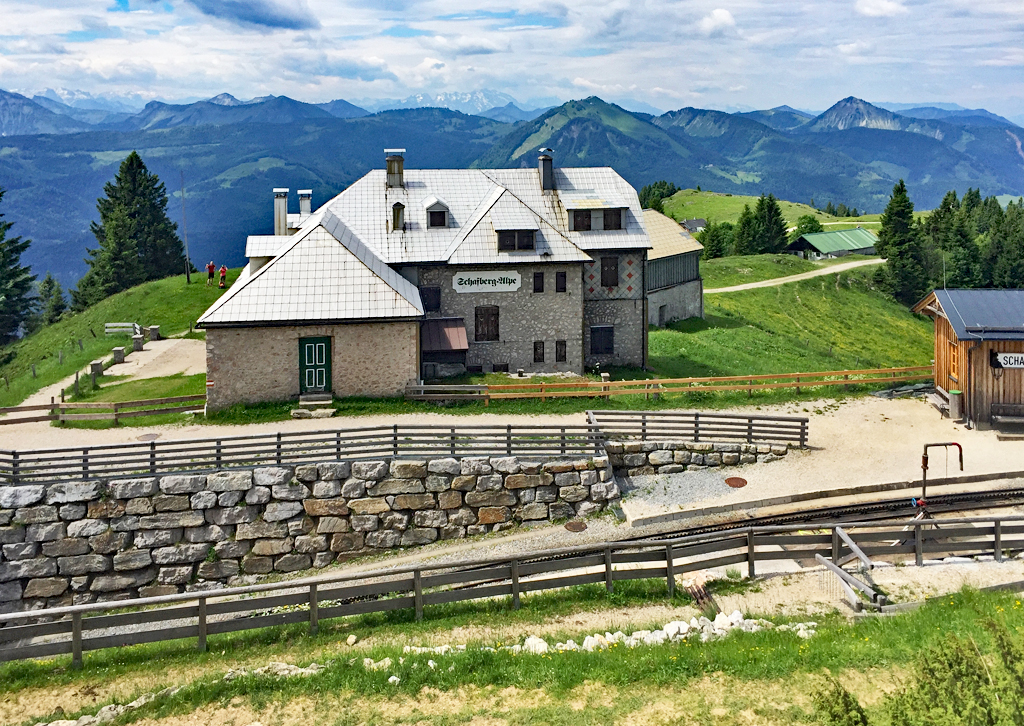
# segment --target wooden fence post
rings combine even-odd
[[[219,438],[216,442],[216,451],[215,455],[216,459],[216,467],[219,468],[222,466],[222,442]]]
[[[336,443],[335,447],[336,453],[336,459],[339,460],[341,459],[341,433],[339,430],[336,434]]]
[[[756,555],[755,548],[754,533],[752,529],[749,529],[747,535],[747,548],[748,570],[748,579],[754,579],[756,575]]]
[[[119,403],[114,401],[113,406],[113,424],[115,427],[118,426],[118,413]]]
[[[82,616],[80,612],[75,612],[72,616],[72,667],[80,670],[83,666],[83,659],[82,654],[83,650],[82,635]]]
[[[605,579],[607,592],[612,593],[614,587],[613,578],[612,549],[609,547],[604,549],[605,569]]]
[[[83,452],[82,462],[83,466],[83,479],[88,479],[89,461],[89,449],[84,447]]]
[[[423,617],[423,604],[422,579],[421,570],[417,569],[413,572],[414,578],[414,592],[415,614],[415,618],[417,622],[422,621]]]
[[[511,559],[511,573],[512,599],[513,609],[519,610],[520,606],[520,593],[519,570],[519,566],[518,559]]]
[[[997,519],[994,523],[994,547],[995,551],[994,554],[996,562],[1002,562],[1003,558],[1002,547],[1002,528],[1001,521]]]
[[[923,550],[922,529],[920,523],[915,526],[915,561],[917,566],[923,566]]]
[[[12,451],[12,484],[19,484],[19,455],[17,451]]]
[[[151,473],[156,474],[156,442],[151,440],[150,445],[150,457],[149,455],[150,462],[150,469]]]
[[[647,416],[645,412],[641,416],[641,439],[646,442],[647,439]]]
[[[197,649],[201,652],[206,652],[207,648],[207,602],[206,597],[200,597],[198,601],[198,632]]]
[[[669,599],[673,599],[675,590],[674,571],[674,547],[671,545],[667,545],[665,554],[666,560],[666,568],[667,590]]]
[[[456,453],[456,431],[454,427],[451,427],[450,432],[450,454],[454,457]]]
[[[840,538],[837,531],[833,526],[832,530],[831,557],[833,564],[839,565],[840,553]]]
[[[506,456],[512,456],[512,427],[509,423],[506,428]]]
[[[316,635],[318,632],[318,622],[319,618],[318,609],[318,598],[317,585],[315,582],[310,584],[309,591],[309,608],[310,630],[310,635]]]
[[[399,427],[396,423],[393,427],[393,458],[397,458],[399,449],[398,434]]]
[[[35,364],[33,363],[31,366],[32,376],[34,380],[37,377]]]
[[[694,439],[693,437],[694,442],[699,442],[700,438],[700,416],[699,412],[694,412]]]
[[[282,435],[279,431],[276,436],[276,462],[279,466],[282,462]]]
[[[563,426],[560,430],[560,453],[564,455],[566,452],[566,436],[565,434],[566,430]]]
[[[799,395],[801,392],[801,388],[799,385],[800,381],[800,377],[796,377],[795,380],[798,385],[796,387],[796,391]]]

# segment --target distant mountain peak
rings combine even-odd
[[[243,102],[228,93],[222,93],[208,99],[207,100],[208,103],[224,106],[237,106],[244,105]]]
[[[898,115],[892,112],[882,109],[854,96],[849,96],[839,101],[814,120],[810,125],[809,131],[839,131],[857,127],[890,130],[902,130],[903,126]]]

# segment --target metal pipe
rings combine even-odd
[[[963,471],[963,450],[961,444],[954,442],[945,442],[941,443],[929,443],[924,445],[922,457],[922,497],[916,502],[917,506],[926,507],[926,491],[928,464],[929,460],[928,449],[934,447],[957,447],[959,454],[959,463],[960,471]]]

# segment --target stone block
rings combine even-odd
[[[573,466],[575,470],[579,472],[589,470],[593,470],[595,467],[593,460],[589,458],[585,458],[583,459],[577,459],[573,461]]]
[[[246,504],[251,505],[267,504],[271,499],[271,489],[267,487],[252,487],[246,492],[245,499]]]
[[[691,460],[691,452],[687,450],[677,450],[673,452],[673,463],[678,464],[689,464]]]
[[[57,508],[53,506],[43,505],[39,506],[19,509],[15,511],[14,522],[26,525],[45,523],[58,521],[59,518]]]
[[[94,578],[89,589],[94,592],[108,592],[128,595],[124,591],[152,583],[157,576],[157,568],[150,567],[145,569],[115,574],[99,575]]]
[[[460,474],[466,476],[478,476],[491,474],[493,471],[488,457],[464,457],[460,463]]]
[[[118,553],[113,555],[113,570],[118,571],[134,570],[147,567],[153,564],[151,553],[147,550],[135,549]]]
[[[639,453],[643,452],[644,450],[642,442],[630,441],[623,444],[622,451],[624,454]]]
[[[290,482],[293,476],[293,472],[290,468],[282,467],[260,467],[252,471],[253,483],[257,486],[272,487],[284,484]]]
[[[754,448],[756,449],[755,454],[767,454],[771,453],[771,445],[767,444],[759,444]]]
[[[626,467],[641,467],[647,465],[648,462],[647,455],[640,453],[638,454],[627,454],[623,456],[623,462]]]
[[[0,563],[0,582],[5,582],[16,579],[39,578],[49,577],[58,574],[58,564],[55,559],[42,557],[6,563]]]
[[[251,544],[246,541],[223,541],[215,544],[214,549],[215,555],[220,559],[239,559],[249,553],[251,549]]]
[[[352,533],[338,533],[333,535],[331,539],[330,549],[334,552],[348,552],[363,549],[364,537],[363,533]]]
[[[365,541],[366,546],[381,549],[387,549],[397,547],[401,539],[401,532],[392,530],[382,530],[371,532],[366,534]]]
[[[447,511],[449,525],[465,526],[477,524],[477,517],[474,511],[466,506],[457,510]]]
[[[273,558],[258,556],[251,553],[242,558],[242,569],[247,574],[267,574],[273,571]]]
[[[489,530],[489,525],[471,525],[466,527],[466,535],[469,537],[486,534]]]
[[[619,454],[623,453],[623,443],[619,442],[610,441],[605,444],[605,449],[607,453],[612,454]]]
[[[591,487],[590,498],[595,501],[604,501],[618,498],[621,494],[617,485],[614,481],[609,481],[605,482],[601,482]]]
[[[204,562],[199,565],[197,571],[197,576],[202,579],[213,580],[220,580],[235,576],[239,574],[239,562],[235,560],[219,560],[211,562]]]
[[[311,517],[301,515],[291,519],[286,522],[288,527],[288,534],[291,536],[303,535],[313,531],[315,525]]]
[[[565,502],[556,502],[549,505],[548,514],[550,520],[555,521],[574,518],[576,514],[575,510],[572,505]]]
[[[372,484],[373,481],[355,478],[348,478],[343,484],[340,492],[341,496],[347,499],[355,499],[365,497],[367,486]]]
[[[428,462],[427,469],[429,474],[437,474],[451,476],[455,476],[461,474],[461,464],[457,459],[451,458],[443,458],[439,459],[434,459]]]
[[[19,581],[9,581],[11,582],[0,583],[0,603],[16,602],[22,599],[22,587]]]
[[[673,463],[673,458],[674,452],[667,450],[657,450],[659,451],[654,451],[649,454],[648,459],[650,464],[656,466],[661,466]]]
[[[137,498],[126,501],[125,510],[126,515],[137,516],[142,516],[155,513],[151,500],[148,498]]]
[[[599,479],[598,472],[594,470],[588,470],[579,472],[580,479],[580,483],[582,486],[589,487],[598,482]]]
[[[224,508],[231,508],[241,503],[245,495],[245,493],[238,491],[221,492],[217,497],[217,505]]]
[[[89,574],[106,572],[112,570],[112,560],[108,556],[96,554],[86,554],[86,555],[63,557],[57,558],[55,564],[61,575],[70,576],[77,576]],[[56,572],[49,572],[46,576],[56,574]]]
[[[348,479],[351,475],[351,466],[350,462],[325,462],[317,465],[318,478],[322,480],[343,480]]]
[[[289,554],[277,558],[274,563],[274,570],[281,572],[293,572],[311,568],[312,564],[311,558],[307,555],[301,554]]]
[[[101,519],[121,517],[125,514],[126,506],[124,500],[107,499],[97,501],[89,502],[87,506],[80,504],[68,504],[61,507],[62,519],[81,519],[82,516],[63,517],[63,511],[85,507],[88,518],[93,519]]]
[[[603,506],[599,503],[588,501],[583,501],[578,503],[576,509],[578,517],[587,517],[600,511]]]
[[[734,453],[738,454],[741,453],[741,445],[737,443],[714,443],[712,451],[722,453]]]
[[[237,491],[246,492],[253,486],[254,472],[246,470],[233,470],[213,473],[207,476],[206,488],[211,491],[218,492]],[[257,479],[256,486],[269,486]],[[257,472],[266,470],[257,468]],[[290,472],[287,477],[290,478]]]
[[[751,464],[756,463],[757,459],[756,454],[750,453],[745,453],[740,455],[740,464]]]
[[[180,593],[179,587],[172,585],[147,585],[139,588],[139,595],[141,598],[162,597]]]
[[[184,566],[164,567],[159,569],[157,577],[157,583],[164,585],[182,585],[186,584],[192,579],[193,569],[193,565],[186,565]]]
[[[282,522],[277,522],[273,523],[262,521],[256,521],[251,523],[246,523],[238,525],[235,535],[237,540],[243,540],[273,538],[281,538],[286,537],[288,533],[286,524]]]
[[[462,494],[457,491],[443,491],[438,494],[438,508],[444,510],[455,509],[461,506],[462,502]]]
[[[438,538],[442,540],[465,538],[466,534],[466,527],[462,526],[450,524],[440,528]]]
[[[451,477],[432,474],[427,476],[425,483],[425,488],[427,492],[442,492],[450,490],[452,481]]]
[[[609,465],[608,456],[596,456],[591,460],[594,466],[594,468],[599,470],[607,468]]]
[[[367,480],[378,481],[386,478],[389,472],[389,465],[383,461],[367,461],[365,462],[353,462],[351,465],[351,475],[356,478]]]
[[[0,509],[18,509],[32,506],[42,501],[45,495],[45,487],[42,485],[23,485],[19,486],[10,486],[0,487]]]
[[[183,540],[188,543],[216,542],[225,540],[229,538],[232,529],[230,526],[222,527],[218,525],[207,525],[203,527],[190,528],[183,530]]]
[[[573,472],[557,473],[554,480],[555,485],[561,488],[579,485],[580,481],[580,476],[578,472],[572,471]]]
[[[539,503],[551,503],[557,501],[557,488],[553,485],[549,486],[540,486],[536,488],[535,501]]]
[[[98,499],[103,487],[100,481],[89,481],[87,482],[76,482],[58,483],[50,485],[46,492],[46,503],[50,505],[77,502],[87,502],[91,500]]]
[[[520,489],[522,490],[517,490],[518,500],[520,504],[533,503],[536,497],[536,489]]]
[[[205,510],[216,506],[218,501],[218,497],[216,493],[211,491],[203,491],[193,494],[189,500],[191,509],[198,510]]]
[[[297,500],[292,502],[273,502],[266,505],[263,515],[264,520],[271,522],[286,520],[304,511],[302,503]]]
[[[353,515],[350,519],[350,524],[353,531],[360,532],[365,532],[377,530],[380,522],[377,515]]]
[[[652,475],[656,473],[656,468],[648,465],[646,466],[635,467],[627,470],[627,474],[630,476],[641,476]]]
[[[168,512],[177,512],[186,511],[191,508],[190,500],[188,495],[171,495],[161,494],[153,497],[152,502],[154,509],[157,513]]]
[[[503,477],[499,474],[488,475],[478,476],[477,480],[476,491],[498,491],[503,489],[504,484]]]
[[[696,453],[691,453],[690,460],[690,466],[704,466],[704,454]]]
[[[341,495],[342,487],[342,482],[337,480],[326,480],[324,481],[318,481],[314,483],[312,492],[314,497],[325,499],[335,498]]]
[[[353,513],[360,514],[378,514],[382,512],[388,511],[390,507],[384,498],[364,498],[360,499],[350,500],[348,504],[349,508]]]
[[[427,462],[423,460],[406,460],[396,459],[391,461],[389,472],[390,478],[397,479],[421,479],[427,477]]]
[[[693,452],[699,452],[704,453],[713,451],[713,444],[705,442],[688,442],[686,445],[687,449]]]
[[[314,517],[333,516],[345,516],[349,514],[349,507],[346,499],[308,499],[303,502],[303,506],[307,514]]]
[[[507,457],[491,457],[490,463],[494,471],[503,474],[516,474],[520,472],[521,468],[518,457],[513,456]]]
[[[297,481],[305,483],[314,483],[318,478],[318,472],[317,465],[314,464],[296,465],[294,476]]]
[[[310,497],[312,493],[309,488],[301,484],[281,484],[272,486],[272,498],[279,501],[301,501]]]
[[[413,523],[415,527],[426,527],[437,528],[447,525],[447,516],[444,511],[436,510],[422,510],[414,512],[413,517]]]
[[[351,531],[351,526],[346,518],[335,517],[322,517],[317,524],[317,533],[320,534],[346,533]]]
[[[424,494],[406,494],[396,496],[393,506],[394,509],[403,510],[414,510],[434,508],[436,504],[433,494],[426,493]]]
[[[523,521],[530,520],[542,520],[547,518],[548,514],[548,505],[541,503],[532,503],[520,507],[516,512],[516,518]]]
[[[175,544],[181,540],[183,530],[179,528],[141,531],[135,535],[135,545],[140,548],[149,548],[167,546]]]
[[[410,528],[402,533],[400,541],[401,545],[405,546],[422,545],[431,543],[437,540],[438,534],[436,530],[431,528]]]
[[[42,524],[33,524],[26,527],[25,542],[43,542],[61,539],[66,536],[66,526],[62,521]]]
[[[480,492],[468,492],[465,496],[465,503],[470,506],[475,507],[493,507],[512,506],[516,504],[516,496],[511,492],[503,490],[502,491]]]
[[[586,499],[589,494],[589,490],[581,485],[573,485],[559,487],[559,498],[564,501],[572,503],[578,502]]]
[[[321,569],[330,565],[334,558],[334,553],[328,551],[316,553],[312,558],[313,568],[317,569]]]
[[[706,466],[716,467],[722,464],[722,454],[718,453],[709,453],[704,455],[704,462]]]
[[[464,476],[460,475],[453,478],[451,488],[458,491],[470,491],[475,489],[478,477],[469,475]]]
[[[85,519],[69,523],[67,526],[66,536],[70,538],[85,537],[91,537],[102,533],[108,531],[110,525],[105,520]]]
[[[87,554],[90,550],[88,542],[85,538],[66,538],[42,544],[42,553],[48,557],[62,557],[82,555]]]
[[[657,470],[659,474],[667,474],[680,473],[686,471],[686,466],[681,464],[670,464],[663,466],[659,466]]]
[[[368,494],[373,497],[401,494],[412,494],[425,492],[425,487],[423,482],[418,479],[386,479],[376,484],[369,486],[367,489]]]
[[[92,551],[98,554],[109,554],[120,550],[128,546],[130,539],[129,533],[121,532],[107,531],[99,535],[89,538],[89,544]]]
[[[139,517],[139,528],[144,530],[159,529],[169,529],[187,527],[196,527],[206,525],[206,518],[202,512],[190,512],[163,513]]]
[[[740,455],[739,453],[721,453],[721,463],[724,465],[735,465],[739,463]]]
[[[322,535],[303,535],[295,538],[294,543],[294,551],[300,554],[314,554],[328,549],[328,544],[327,537]]]
[[[159,487],[160,491],[166,494],[191,494],[203,490],[206,486],[207,477],[200,475],[170,475],[159,478]]]
[[[551,461],[543,463],[543,471],[553,474],[565,473],[570,472],[575,470],[573,463],[568,461]]]
[[[403,530],[407,528],[409,524],[410,518],[408,514],[400,512],[389,511],[381,514],[381,525],[384,529]]]
[[[87,592],[91,576],[84,576],[72,577],[70,581],[71,583],[71,590],[76,593]]]
[[[64,594],[68,589],[70,584],[68,578],[53,577],[45,578],[32,579],[26,585],[22,597],[26,599],[37,598],[41,598],[58,597]]]
[[[191,563],[206,559],[212,545],[208,543],[193,543],[191,544],[181,544],[154,549],[151,553],[154,563],[161,565],[169,565]]]
[[[504,505],[499,507],[481,507],[477,512],[479,524],[493,524],[511,520],[511,510]]]
[[[4,545],[0,549],[3,559],[9,561],[28,559],[35,557],[40,553],[40,544],[36,542],[27,542],[25,543],[15,543]]]
[[[770,453],[776,456],[783,456],[787,455],[788,451],[788,447],[785,445],[771,445],[771,449]]]
[[[11,524],[13,520],[14,514],[14,510],[0,510],[0,527],[5,527]]]
[[[521,461],[520,462],[521,473],[531,475],[543,473],[543,462],[539,461]]]
[[[117,480],[110,482],[109,486],[111,497],[116,500],[125,500],[153,496],[160,490],[156,478],[141,478],[133,479]]]

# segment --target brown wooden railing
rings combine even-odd
[[[0,408],[0,415],[48,411],[46,414],[31,416],[0,417],[0,426],[42,421],[56,421],[65,422],[95,420],[111,420],[116,424],[123,419],[193,411],[205,404],[206,398],[205,394],[120,402],[53,402],[49,404],[41,404]],[[67,413],[80,410],[89,410],[93,413]],[[191,404],[175,406],[169,404]]]

